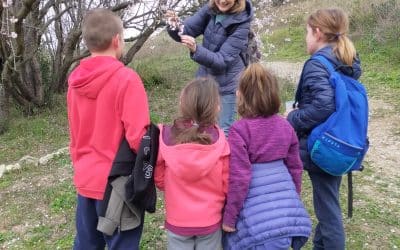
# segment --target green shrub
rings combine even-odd
[[[52,82],[52,78],[51,65],[52,64],[51,59],[49,52],[46,51],[46,49],[42,48],[38,53],[40,68],[41,73],[42,77],[43,84],[47,90],[49,87]]]
[[[363,11],[354,11],[350,16],[350,26],[353,34],[354,33],[362,39],[372,41],[371,46],[375,43],[384,44],[397,40],[400,36],[400,27],[398,24],[400,21],[400,3],[396,0],[388,0],[381,3],[373,3],[366,6],[366,2],[358,2],[358,9]]]
[[[154,67],[154,65],[148,62],[144,63],[140,62],[135,65],[135,69],[140,76],[146,89],[149,89],[155,86],[161,85],[166,82],[166,81],[165,77],[161,74],[157,67]]]

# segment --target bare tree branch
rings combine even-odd
[[[0,3],[0,59],[3,59],[4,66],[1,70],[0,95],[0,115],[4,115],[4,96],[10,96],[25,109],[29,111],[51,101],[44,100],[44,96],[51,97],[53,93],[64,90],[68,73],[78,60],[87,57],[90,53],[83,47],[81,25],[84,14],[90,9],[97,8],[107,8],[119,14],[130,37],[125,39],[130,44],[122,60],[126,64],[131,62],[136,54],[156,29],[162,26],[163,13],[167,9],[175,9],[179,11],[179,15],[184,15],[189,12],[194,12],[198,7],[195,0],[162,0],[156,1],[146,0],[18,0],[13,0],[13,5],[5,9]],[[50,61],[50,65],[46,65],[46,72],[41,72],[39,57]],[[49,79],[44,80],[46,74]]]

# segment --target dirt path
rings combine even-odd
[[[400,162],[400,115],[388,101],[383,99],[369,98],[370,114],[369,129],[370,147],[365,160],[368,169],[355,178],[362,178],[362,185],[356,188],[367,196],[381,201],[385,204],[392,206],[400,206],[400,170],[399,166]],[[278,76],[290,80],[296,85],[302,68],[302,63],[276,62],[269,62],[264,65]],[[387,197],[381,194],[382,189],[386,191],[391,196]]]
[[[270,70],[278,77],[287,79],[294,84],[298,83],[303,64],[302,62],[297,63],[285,62],[281,62],[277,61],[275,62],[264,62],[264,65]]]

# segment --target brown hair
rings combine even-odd
[[[261,116],[265,117],[270,116],[279,112],[280,102],[278,83],[275,77],[270,73],[259,63],[253,63],[248,66],[242,74],[240,78],[238,92],[238,112],[240,116],[247,118]]]
[[[198,78],[188,83],[182,90],[180,98],[180,117],[174,121],[174,125],[172,127],[172,137],[175,144],[188,143],[194,142],[201,144],[211,144],[212,140],[211,136],[205,132],[205,128],[216,124],[218,119],[219,95],[218,87],[215,81],[210,78]]]
[[[97,52],[106,50],[110,45],[113,38],[118,34],[120,34],[122,39],[123,28],[123,24],[121,19],[115,14],[111,11],[106,9],[95,9],[87,12],[83,20],[82,29],[83,39],[89,51],[93,52]]]
[[[235,3],[232,8],[227,12],[231,14],[235,13],[238,13],[244,11],[246,8],[246,0],[232,0],[236,2]],[[209,2],[209,6],[217,13],[219,13],[220,12],[215,2],[217,0],[210,0]]]
[[[356,56],[356,51],[354,46],[350,39],[347,36],[348,31],[349,27],[349,23],[348,16],[340,9],[319,9],[308,17],[307,23],[313,30],[314,32],[317,27],[324,34],[326,41],[334,45],[333,50],[335,54],[341,61],[350,66],[352,66],[354,60]]]

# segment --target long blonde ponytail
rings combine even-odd
[[[345,35],[340,35],[337,42],[334,47],[334,52],[339,59],[346,64],[350,66],[352,66],[354,59],[356,56],[356,51],[354,45],[350,39],[344,34]]]
[[[338,59],[347,65],[351,66],[356,56],[356,51],[354,45],[347,35],[349,28],[349,22],[348,17],[343,10],[339,9],[320,9],[310,15],[307,21],[308,25],[313,29],[319,28],[325,37],[327,42],[331,43],[333,46],[333,50]]]

